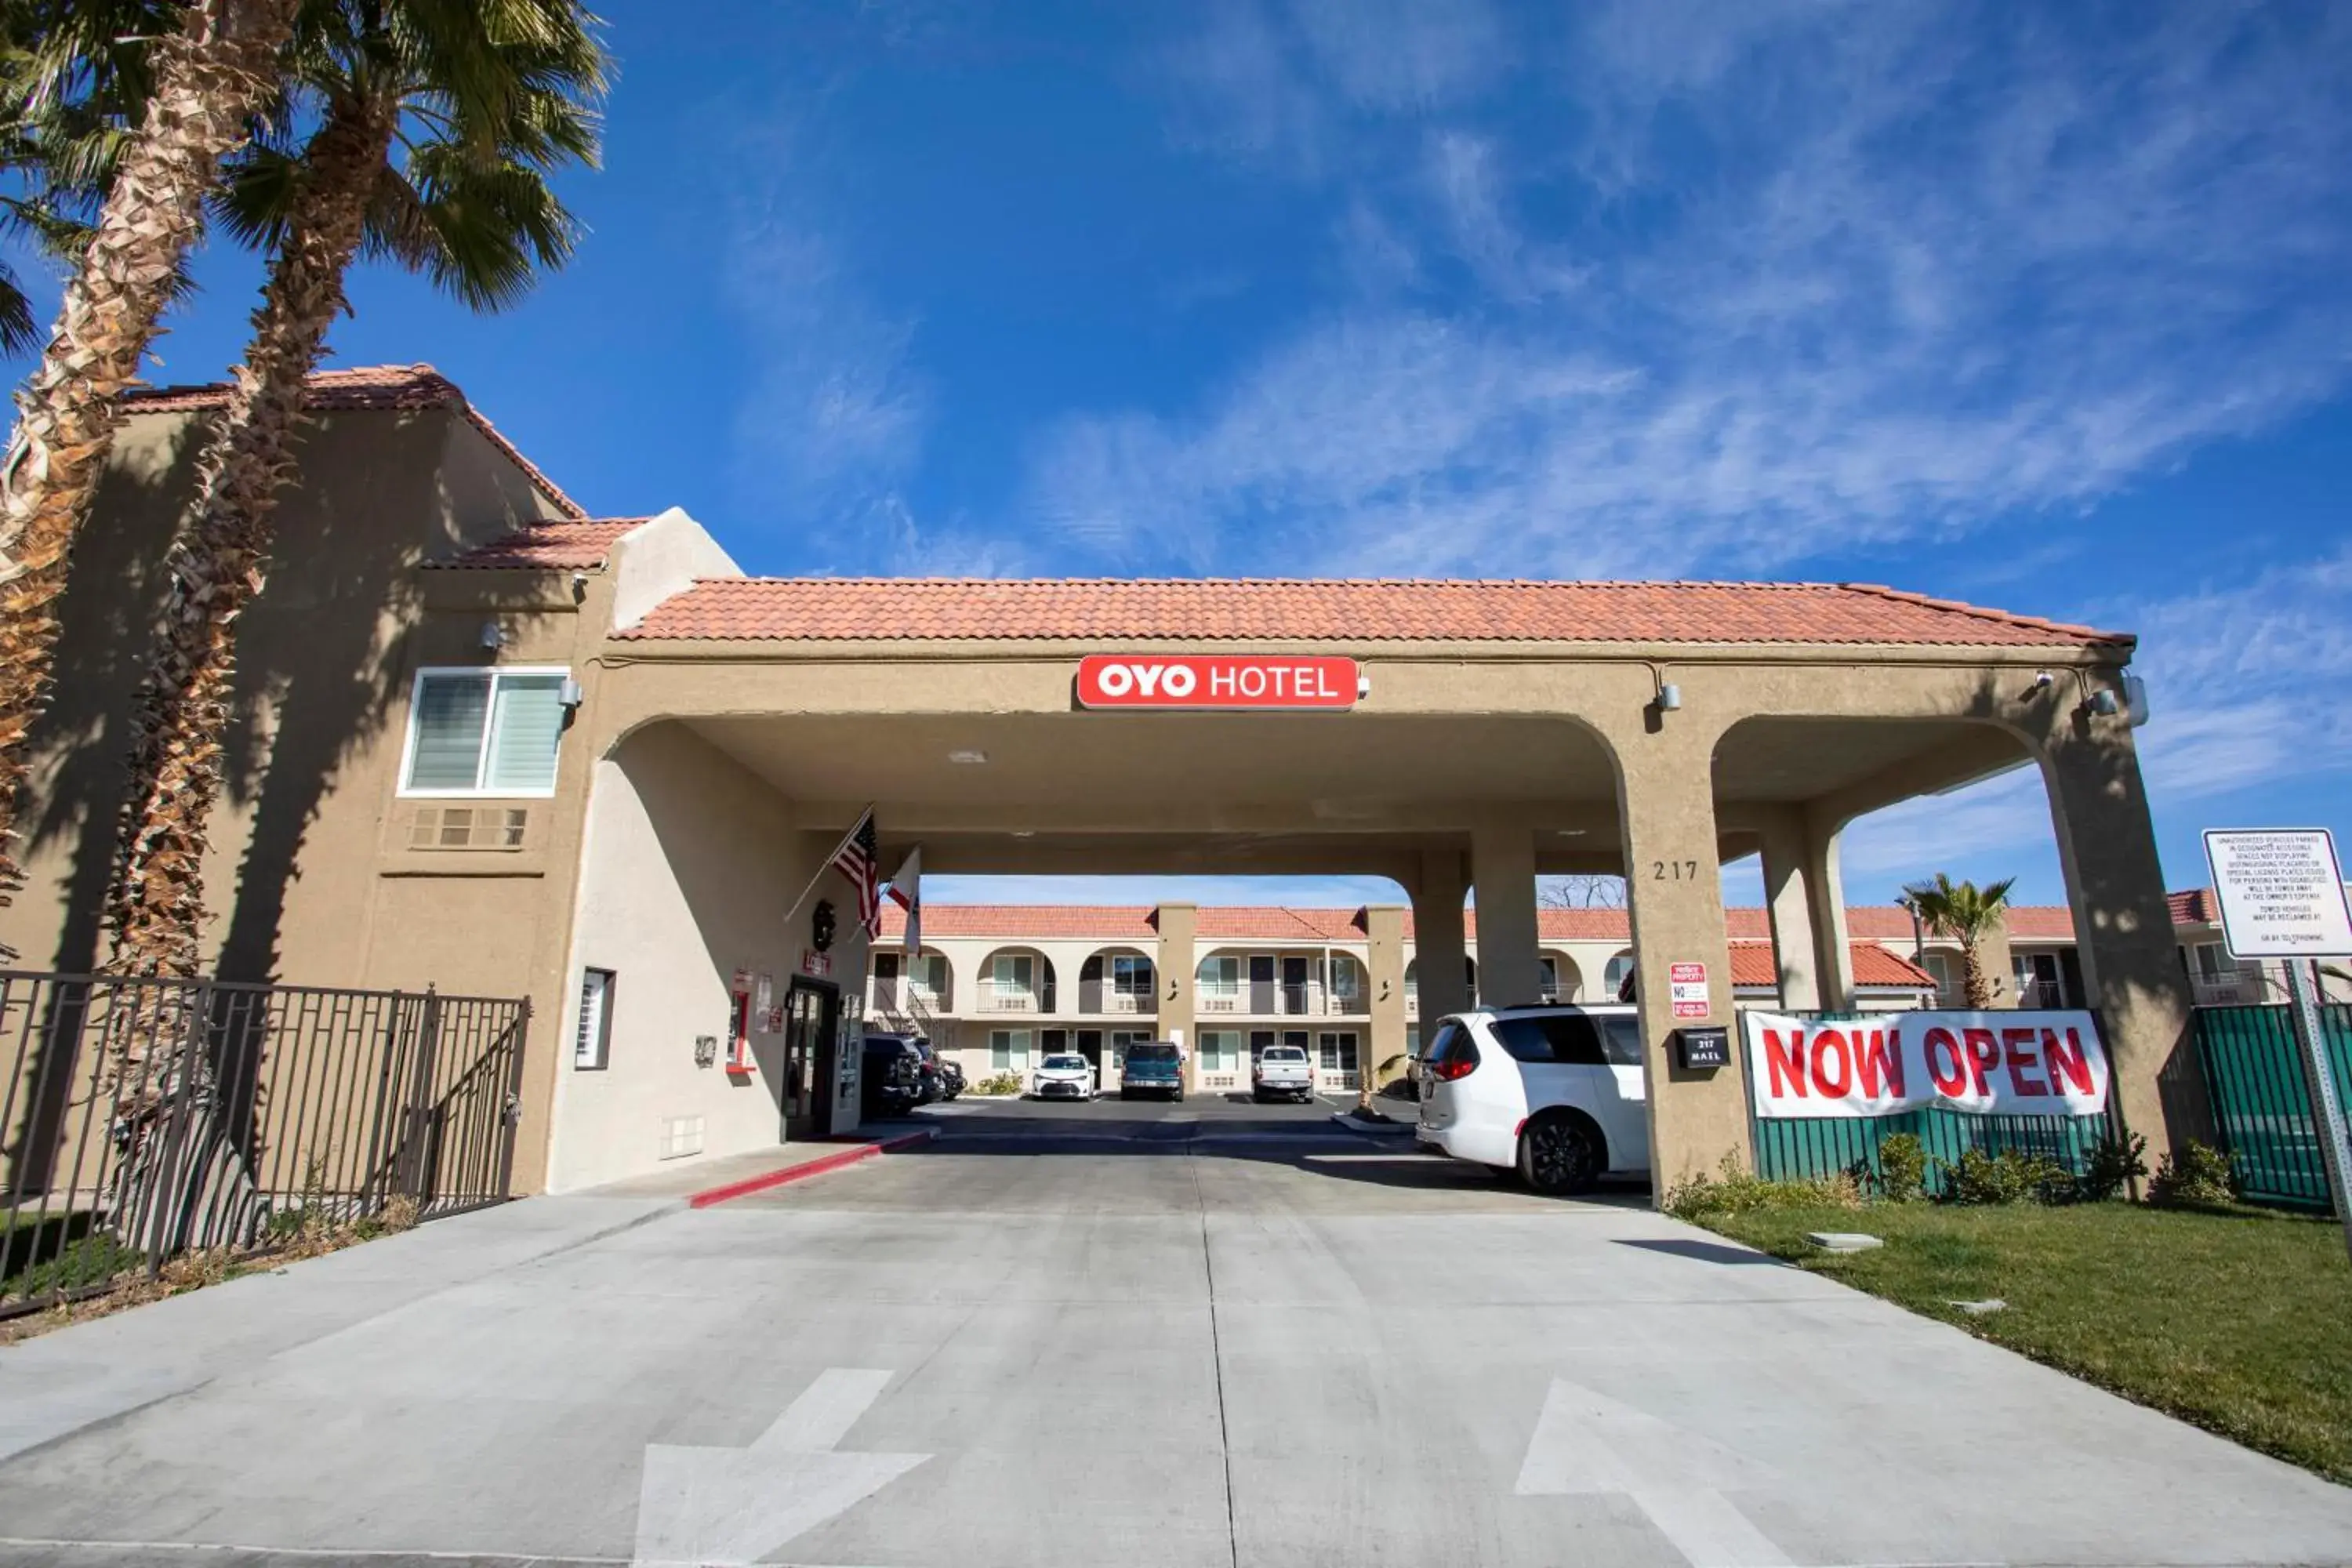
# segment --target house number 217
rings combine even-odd
[[[1653,873],[1654,879],[1665,880],[1694,880],[1697,879],[1699,862],[1695,859],[1685,860],[1654,860]]]

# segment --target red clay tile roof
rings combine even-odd
[[[1932,991],[1937,986],[1932,975],[1873,942],[1857,941],[1849,944],[1854,984],[1860,987]],[[1734,941],[1728,946],[1732,983],[1735,988],[1777,990],[1779,980],[1774,950],[1769,942]]]
[[[1158,936],[1152,907],[1055,905],[934,905],[925,903],[920,923],[925,937],[1003,938],[1013,940],[1075,938],[1156,943]],[[885,900],[882,910],[883,943],[904,941],[905,911],[893,901]]]
[[[2128,647],[2131,637],[1862,584],[1481,581],[784,579],[705,579],[658,606],[625,638],[776,640],[1065,638],[1255,639],[1873,644]]]
[[[465,397],[461,390],[426,363],[355,367],[318,372],[310,377],[307,405],[311,411],[404,411],[445,406],[455,407],[498,448],[568,518],[586,519],[586,511],[505,438]],[[225,407],[229,389],[226,384],[169,386],[131,393],[122,400],[126,413],[154,413]]]
[[[438,569],[585,569],[603,565],[614,542],[648,520],[641,517],[540,523],[516,531],[450,559],[425,563]]]
[[[2218,903],[2211,888],[2201,888],[2168,893],[2168,900],[2174,926],[2218,924],[2220,920]]]

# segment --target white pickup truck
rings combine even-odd
[[[1253,1099],[1260,1102],[1277,1096],[1289,1096],[1305,1104],[1315,1097],[1314,1071],[1306,1051],[1297,1046],[1275,1046],[1265,1048],[1257,1058],[1253,1069]]]

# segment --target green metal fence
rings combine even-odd
[[[1744,1089],[1748,1093],[1751,1138],[1759,1173],[1769,1179],[1817,1178],[1864,1166],[1874,1182],[1881,1174],[1877,1150],[1885,1137],[1905,1132],[1918,1137],[1928,1157],[1927,1187],[1939,1196],[1948,1185],[1948,1171],[1970,1148],[1991,1155],[2009,1151],[2046,1158],[2080,1175],[2089,1154],[2107,1134],[2106,1116],[1991,1116],[1933,1108],[1879,1118],[1763,1119],[1756,1115],[1747,1063],[1747,1034],[1744,1024],[1737,1029]],[[1781,1013],[1830,1023],[1847,1017],[1870,1018],[1872,1015]]]
[[[2313,1106],[2294,1046],[2288,1009],[2284,1005],[2200,1007],[2193,1015],[2196,1047],[2221,1136],[2249,1201],[2326,1213],[2331,1206]],[[2329,1060],[2340,1101],[2352,1105],[2352,1004],[2329,1004],[2322,1008]]]

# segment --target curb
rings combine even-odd
[[[1410,1136],[1415,1130],[1415,1124],[1396,1122],[1378,1123],[1362,1121],[1345,1112],[1333,1112],[1330,1121],[1360,1135],[1374,1136]]]
[[[882,1141],[858,1144],[796,1164],[692,1194],[685,1201],[689,1209],[700,1209],[836,1170],[882,1153],[906,1149],[932,1140],[940,1134],[937,1128],[926,1128]]]

